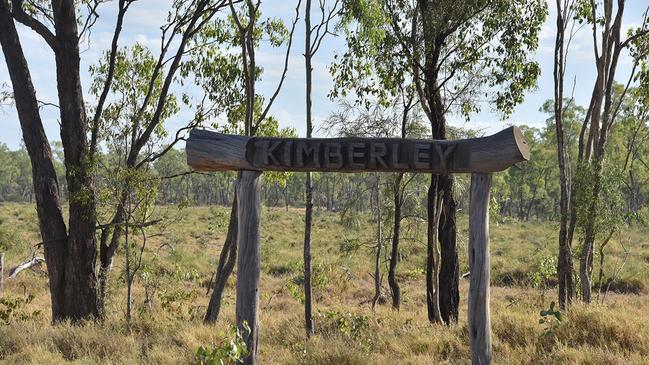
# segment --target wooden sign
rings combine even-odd
[[[250,137],[221,134],[204,130],[192,130],[186,145],[187,163],[196,170],[205,171],[241,170],[237,183],[238,263],[236,314],[238,324],[248,323],[252,334],[245,340],[251,354],[242,361],[247,365],[258,365],[258,322],[260,263],[260,179],[262,171],[383,172],[460,173],[472,173],[470,202],[468,255],[471,279],[468,297],[468,324],[472,364],[490,364],[492,359],[489,295],[490,260],[489,253],[489,195],[493,172],[502,171],[514,164],[529,159],[529,149],[517,127],[511,127],[491,136],[454,141],[380,138],[351,138],[317,139]]]
[[[511,127],[491,136],[453,141],[387,138],[348,138],[314,139],[257,137],[247,137],[222,134],[204,130],[192,130],[186,146],[188,164],[196,170],[207,171],[240,170],[267,171],[313,171],[336,172],[420,172],[445,173],[490,172],[501,171],[516,163],[530,159],[528,147],[517,127]]]

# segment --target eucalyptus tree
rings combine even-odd
[[[573,183],[573,196],[581,201],[576,203],[572,210],[568,230],[570,238],[577,224],[582,221],[583,243],[580,255],[579,277],[581,288],[582,300],[587,303],[591,301],[591,275],[593,263],[593,249],[598,230],[597,224],[603,208],[601,204],[605,180],[603,167],[606,155],[608,138],[611,130],[618,118],[620,108],[633,81],[639,82],[641,89],[649,81],[642,72],[636,74],[637,69],[645,70],[649,51],[649,5],[644,12],[642,21],[639,26],[628,29],[626,37],[622,28],[626,1],[619,0],[615,3],[611,0],[605,0],[601,3],[592,1],[579,1],[577,16],[589,25],[592,38],[595,59],[596,77],[589,106],[580,131],[578,146],[578,158],[577,162],[580,173]],[[615,81],[621,56],[626,53],[632,58],[632,66],[627,82],[623,85],[617,86]],[[579,203],[580,209],[575,208]]]
[[[312,0],[305,0],[305,51],[304,51],[306,78],[306,130],[307,138],[311,138],[313,133],[312,110],[312,90],[313,86],[312,77],[313,69],[312,64],[312,60],[314,56],[319,50],[323,40],[326,36],[331,34],[330,28],[339,9],[340,0],[329,1],[329,8],[326,0],[319,0],[320,20],[312,27],[311,16]],[[305,310],[305,328],[307,337],[311,336],[314,331],[312,312],[312,289],[311,266],[311,238],[313,214],[313,189],[312,176],[311,172],[306,172],[305,193],[305,228],[303,254],[304,268],[304,286],[305,298],[304,302]]]
[[[98,97],[92,108],[87,107],[81,81],[80,64],[80,43],[90,40],[92,27],[97,22],[103,1],[96,0],[84,2],[68,0],[22,2],[2,0],[0,4],[0,40],[12,83],[16,105],[26,147],[31,159],[38,215],[48,269],[53,321],[68,319],[79,320],[100,315],[96,268],[97,244],[95,234],[98,227],[97,198],[94,184],[97,153],[102,142],[101,127],[115,75],[121,35],[126,14],[136,1],[122,0],[109,4],[117,10],[104,76],[95,93]],[[166,21],[161,27],[161,45],[148,81],[144,84],[145,96],[138,112],[141,118],[146,114],[149,118],[148,123],[136,137],[129,152],[128,161],[134,166],[150,162],[160,151],[144,151],[152,135],[161,125],[166,108],[168,95],[187,50],[187,46],[205,24],[227,5],[226,1],[203,0],[193,1],[182,0],[173,2]],[[16,22],[22,23],[40,36],[54,54],[57,91],[69,202],[69,218],[66,225],[62,212],[60,193],[50,147],[42,123],[29,67],[15,26]],[[105,268],[109,262],[111,243],[100,245],[100,267]],[[105,227],[113,232],[120,226],[121,218]],[[155,98],[153,94],[158,87],[160,92]]]
[[[545,1],[503,0],[446,1],[412,0],[349,0],[344,5],[344,25],[348,48],[331,68],[335,81],[335,88],[331,94],[333,98],[354,95],[359,102],[368,105],[376,101],[383,102],[395,95],[403,81],[409,79],[416,85],[419,104],[429,120],[433,139],[447,139],[447,114],[453,112],[468,118],[472,112],[480,110],[484,100],[505,114],[510,113],[515,106],[523,101],[524,93],[533,87],[539,74],[539,66],[531,59],[531,55],[538,45],[538,34],[547,14]],[[439,238],[441,250],[440,290],[440,303],[442,320],[447,323],[457,320],[459,299],[459,269],[456,246],[455,200],[453,194],[453,177],[449,175],[432,175],[428,203],[429,209],[435,210],[433,202],[438,190],[443,192],[444,205],[439,224]],[[429,219],[429,226],[434,223]]]
[[[121,186],[109,197],[116,197],[115,201],[102,201],[109,208],[108,223],[100,225],[100,244],[99,299],[100,309],[104,308],[106,282],[119,241],[125,231],[126,205],[128,198],[133,193],[128,189],[137,189],[137,181],[131,181],[133,176],[140,176],[150,170],[150,165],[169,152],[181,141],[186,130],[199,126],[232,108],[236,100],[236,75],[233,71],[235,61],[222,46],[225,42],[224,21],[214,15],[219,11],[227,8],[226,1],[221,1],[216,8],[206,11],[196,25],[186,24],[188,12],[195,6],[202,6],[194,2],[176,3],[167,18],[167,23],[161,28],[160,51],[158,55],[141,44],[120,48],[115,45],[96,66],[92,66],[90,70],[95,79],[90,90],[104,110],[93,127],[110,151],[118,156],[116,163],[108,165],[108,169],[125,171],[114,171],[106,176],[123,178],[112,186]],[[170,134],[163,124],[184,108],[191,117],[182,121],[186,126]],[[185,87],[181,96],[176,87],[193,78],[195,88]],[[205,54],[211,55],[211,60],[219,60],[207,66],[205,62]],[[177,49],[170,48],[177,37],[180,42]],[[112,80],[110,90],[105,89],[106,80]],[[220,88],[212,87],[213,83],[220,83]],[[205,82],[206,77],[210,79],[210,83]]]
[[[409,177],[404,173],[398,173],[395,178],[392,191],[393,195],[393,204],[394,208],[390,258],[388,277],[388,281],[392,294],[392,308],[399,310],[401,301],[401,292],[396,273],[399,259],[399,247],[401,230],[402,212],[404,203],[405,191],[408,181],[403,181]],[[416,103],[412,88],[402,89],[399,100],[400,114],[400,137],[405,139],[416,129],[417,113]]]
[[[560,190],[560,212],[559,249],[557,265],[559,300],[559,306],[563,309],[570,304],[575,294],[575,286],[573,278],[572,239],[568,229],[569,213],[573,210],[570,187],[571,183],[570,166],[568,151],[569,146],[565,139],[564,120],[565,109],[564,104],[564,85],[568,51],[571,39],[575,34],[576,14],[578,1],[574,0],[556,0],[556,24],[557,28],[554,51],[554,66],[553,70],[554,84],[554,122],[556,133],[556,140]]]
[[[237,107],[229,111],[225,122],[215,126],[226,132],[241,134],[248,136],[261,135],[269,136],[276,135],[290,136],[295,134],[295,130],[289,129],[280,130],[276,119],[269,116],[269,111],[280,92],[287,74],[294,33],[298,20],[301,1],[297,3],[295,17],[288,29],[280,19],[262,19],[260,10],[261,0],[247,0],[240,4],[236,1],[229,0],[228,5],[230,10],[228,38],[228,42],[239,51],[236,54],[236,65],[237,83],[244,92],[239,94]],[[237,194],[235,190],[226,238],[216,267],[214,290],[211,295],[204,321],[209,323],[217,321],[220,310],[222,296],[225,285],[234,268],[237,257],[238,224],[237,219]],[[256,61],[256,50],[265,35],[273,47],[285,46],[283,68],[273,92],[267,100],[256,92],[256,83],[262,71]],[[256,346],[252,346],[249,340],[256,338],[257,324],[252,320],[249,324],[252,333],[247,343],[250,349],[254,349],[246,361],[256,358]],[[266,174],[272,178],[286,178],[279,174]],[[241,179],[242,174],[250,174],[250,172],[240,172],[237,178],[237,185]],[[213,87],[219,88],[219,83],[212,83]],[[208,56],[205,61],[211,63]]]

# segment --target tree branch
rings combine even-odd
[[[284,65],[283,71],[279,82],[275,90],[263,111],[257,120],[254,130],[256,130],[257,126],[264,120],[280,91],[285,80],[288,67],[289,59],[293,38],[294,31],[297,23],[299,19],[299,11],[301,0],[299,0],[295,10],[296,14],[295,18],[292,24],[291,30],[289,34],[287,49],[285,54]],[[253,21],[251,18],[251,22]]]
[[[23,0],[12,0],[12,15],[17,21],[26,26],[30,28],[42,37],[51,48],[52,50],[56,51],[58,48],[58,42],[54,34],[42,23],[37,19],[25,12],[23,6]]]
[[[98,141],[99,127],[99,121],[103,111],[104,105],[110,89],[114,76],[116,57],[118,49],[118,42],[121,32],[125,13],[132,2],[132,0],[119,0],[119,7],[117,19],[111,45],[109,56],[108,72],[104,84],[92,121],[92,125],[90,149],[90,156],[93,156],[96,151]]]

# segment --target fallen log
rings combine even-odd
[[[34,257],[30,259],[29,259],[18,265],[9,270],[8,275],[8,279],[12,279],[16,277],[19,273],[25,270],[33,268],[35,266],[39,266],[46,261],[44,260],[46,259],[39,257]]]

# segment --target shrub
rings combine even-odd
[[[230,326],[227,334],[220,344],[209,348],[200,345],[196,352],[196,364],[205,365],[233,365],[241,362],[250,353],[244,340],[252,333],[249,327],[245,321],[243,325],[244,329],[243,333],[237,326]]]
[[[0,323],[9,324],[10,322],[31,320],[40,318],[42,314],[41,310],[37,310],[30,312],[24,309],[26,306],[34,300],[34,296],[30,294],[26,298],[16,297],[13,298],[5,297],[0,298]]]

